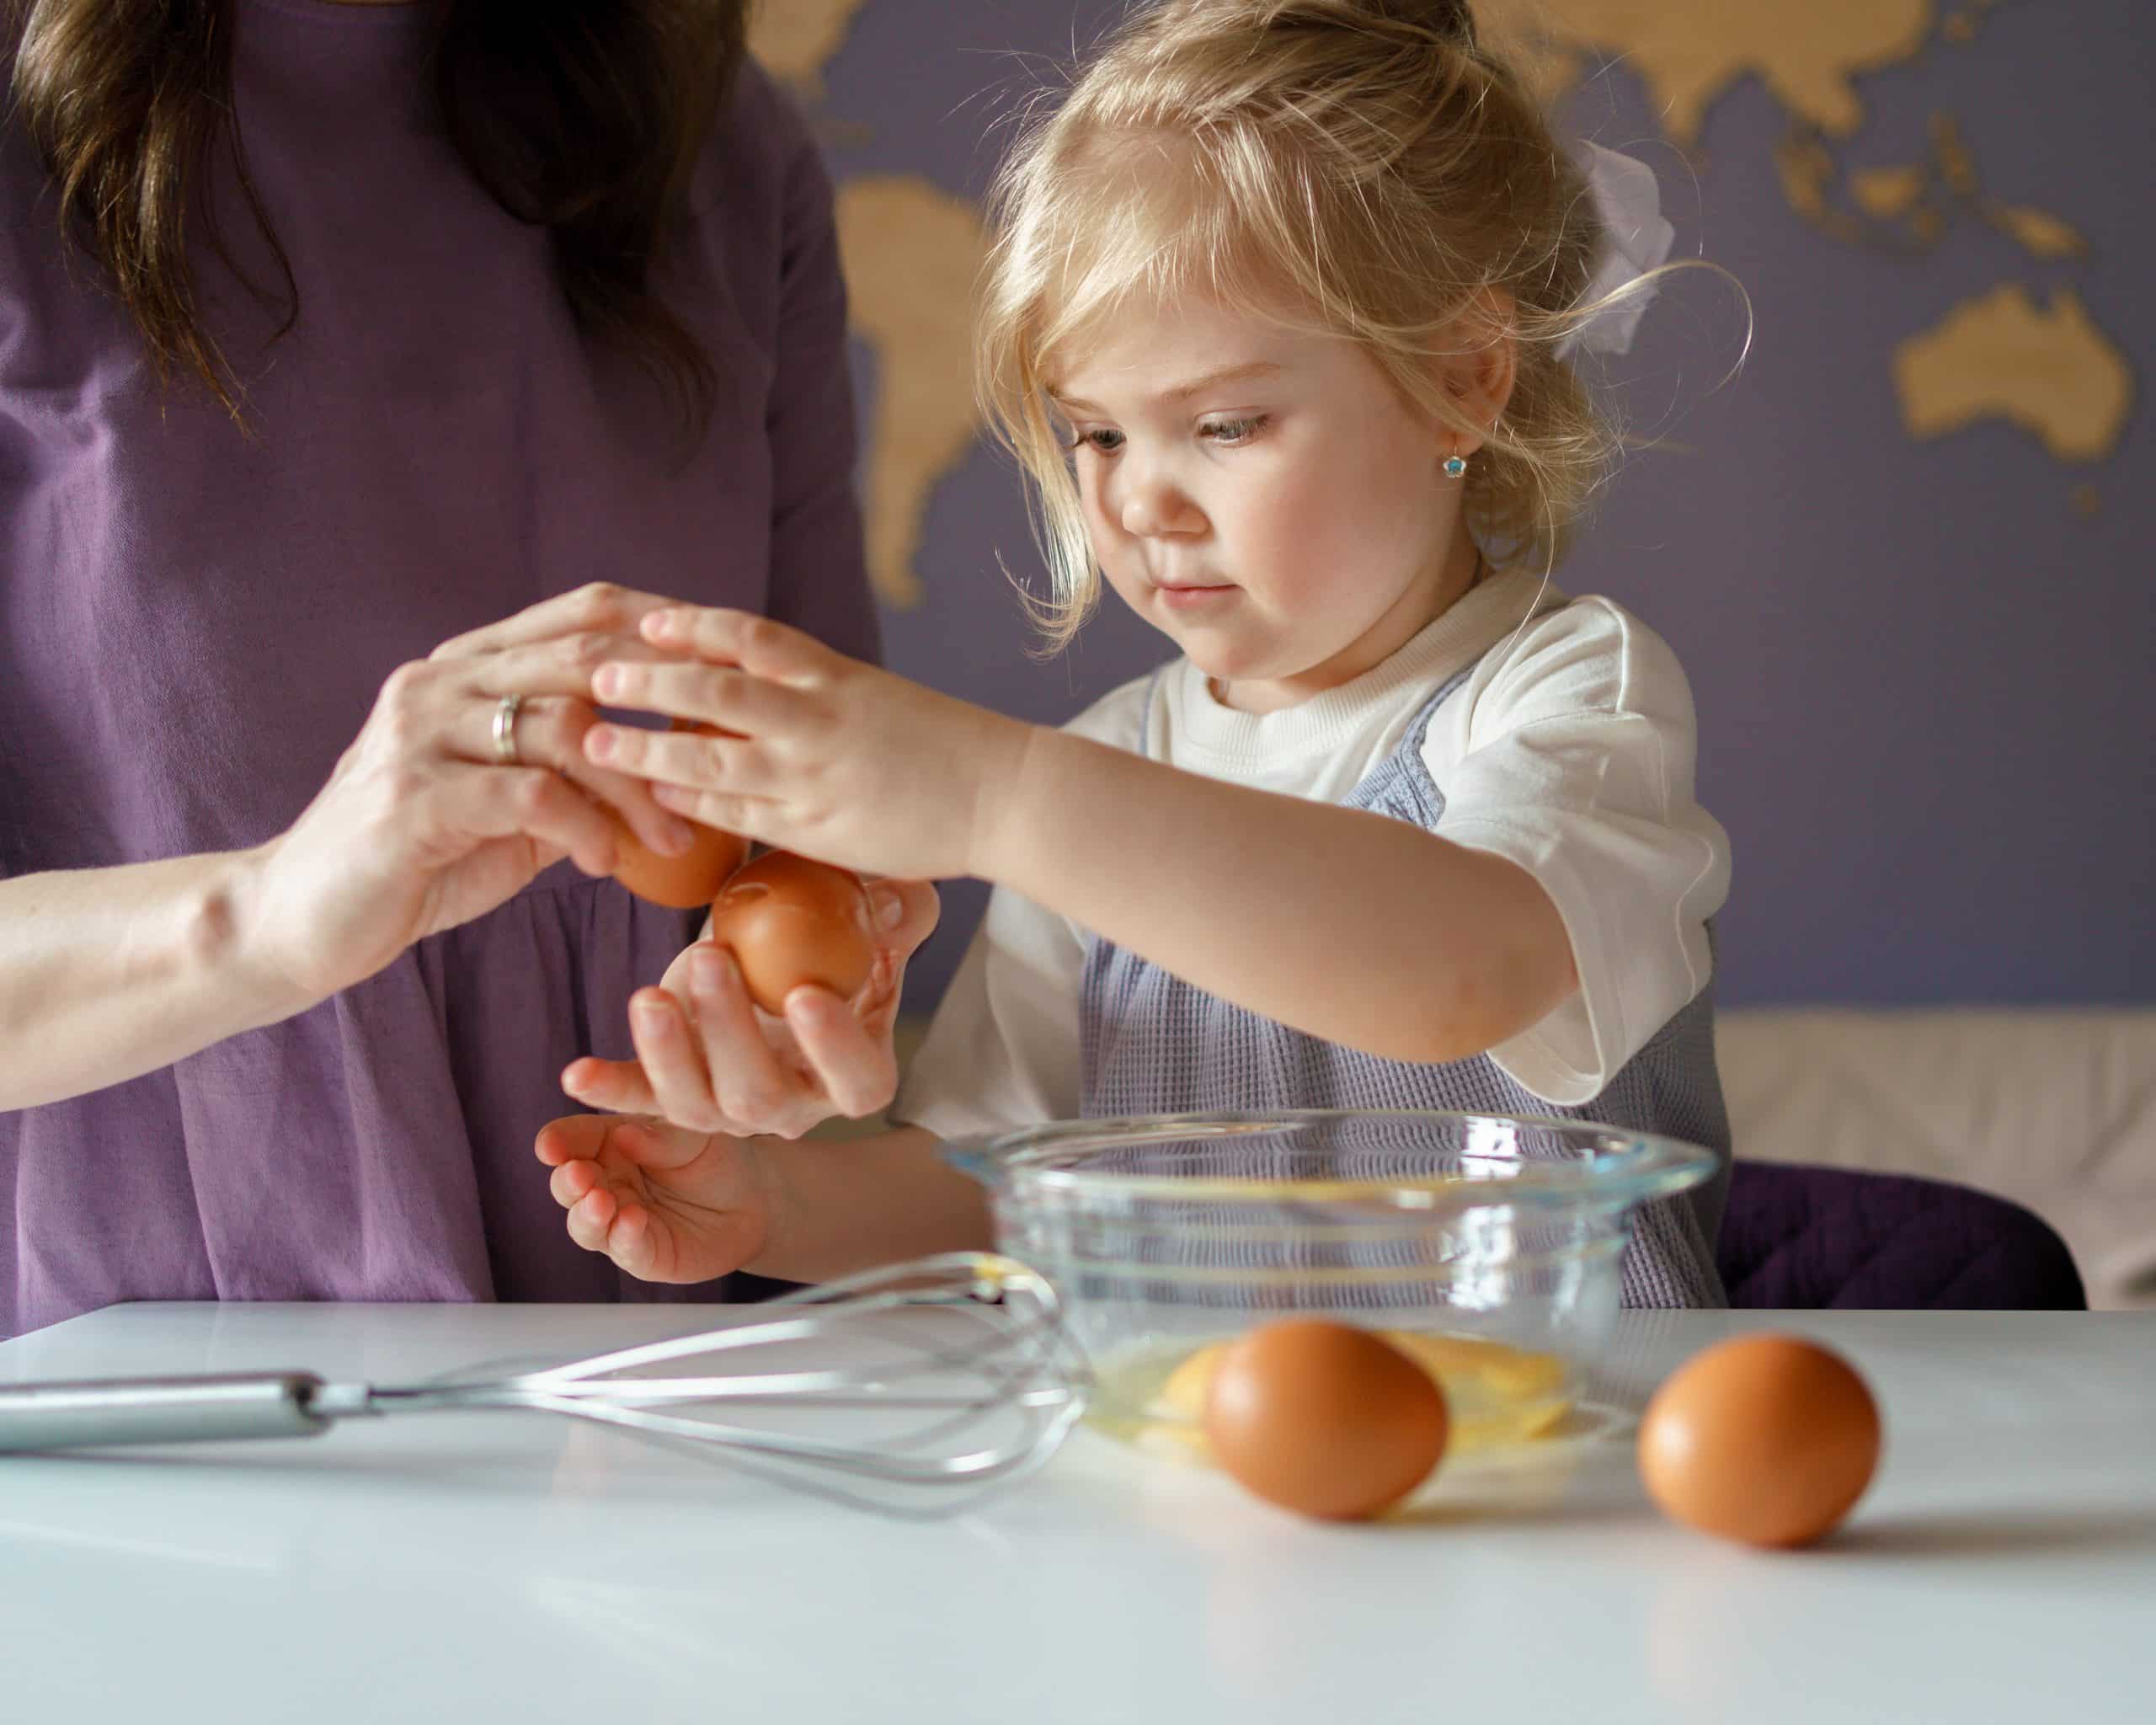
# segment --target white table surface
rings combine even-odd
[[[618,1434],[537,1414],[431,1415],[348,1423],[317,1439],[0,1461],[0,1720],[11,1722],[739,1720],[1330,1722],[1498,1720],[1782,1721],[2156,1720],[2156,1314],[1628,1314],[1604,1392],[1636,1402],[1676,1361],[1734,1328],[1769,1326],[1812,1333],[1844,1349],[1871,1379],[1886,1416],[1887,1455],[1871,1492],[1840,1535],[1807,1553],[1756,1554],[1664,1524],[1644,1500],[1623,1429],[1572,1446],[1570,1475],[1476,1485],[1470,1499],[1405,1522],[1352,1528],[1304,1524],[1247,1499],[1221,1477],[1137,1455],[1083,1429],[1041,1476],[953,1521],[904,1523],[826,1504]],[[293,1367],[390,1383],[510,1354],[576,1355],[695,1327],[679,1307],[120,1306],[0,1345],[0,1381]]]

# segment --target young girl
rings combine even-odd
[[[1545,579],[1612,446],[1572,369],[1577,347],[1622,342],[1643,290],[1610,241],[1668,249],[1644,168],[1591,152],[1595,184],[1558,145],[1519,77],[1480,42],[1465,0],[1169,0],[1127,24],[1005,168],[979,341],[985,398],[1036,486],[1057,588],[1043,621],[1067,641],[1105,580],[1182,654],[1052,732],[949,699],[741,612],[677,608],[646,620],[669,660],[600,670],[599,700],[717,724],[734,742],[600,726],[586,738],[595,761],[653,780],[668,809],[835,862],[891,874],[986,878],[994,900],[892,1110],[906,1126],[868,1143],[785,1146],[691,1130],[712,1102],[683,1023],[646,1064],[670,1124],[594,1115],[554,1123],[537,1143],[574,1238],[640,1277],[698,1279],[743,1266],[800,1279],[990,1238],[980,1194],[935,1156],[937,1138],[1056,1118],[1226,1108],[1422,1106],[1576,1115],[1727,1147],[1710,1038],[1711,918],[1726,894],[1726,839],[1694,798],[1694,711],[1668,647],[1614,603],[1560,595]],[[1623,1282],[1630,1304],[1714,1305],[1721,1182],[1645,1215]]]

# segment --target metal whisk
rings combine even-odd
[[[659,1442],[708,1446],[732,1465],[838,1499],[899,1513],[941,1514],[1033,1471],[1054,1453],[1082,1410],[1091,1381],[1051,1285],[1026,1265],[993,1254],[954,1253],[896,1265],[783,1296],[738,1324],[538,1370],[490,1376],[451,1375],[403,1386],[328,1382],[307,1371],[0,1386],[0,1452],[319,1434],[341,1418],[427,1411],[541,1410],[619,1427]],[[718,1375],[659,1375],[653,1370],[699,1356],[734,1368]],[[723,1418],[690,1411],[717,1407]]]

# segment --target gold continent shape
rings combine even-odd
[[[915,566],[930,494],[974,446],[979,421],[971,385],[970,305],[985,245],[980,219],[972,204],[910,176],[870,176],[847,180],[838,189],[836,217],[842,264],[850,290],[852,326],[874,352],[878,366],[865,500],[869,571],[878,594],[890,605],[910,607],[921,601],[922,586]]]
[[[1728,3],[1730,0],[1484,0],[1488,13],[1521,43],[1541,50],[1542,86],[1554,98],[1577,78],[1586,54],[1619,57],[1646,83],[1669,136],[1682,147],[1695,144],[1708,108],[1744,76],[1758,75],[1794,118],[1836,138],[1850,136],[1864,120],[1853,77],[1913,58],[1929,35],[1938,11],[1933,0],[1809,0],[1801,7]],[[2021,286],[2009,284],[1954,307],[1937,326],[1907,338],[1894,352],[1893,373],[1906,430],[1919,440],[1946,435],[1986,416],[2004,418],[2031,432],[2061,462],[2095,462],[2116,449],[2133,400],[2133,378],[2125,355],[2093,323],[2078,296],[2063,289],[2041,310]],[[2037,257],[2082,256],[2087,245],[2071,226],[2039,209],[1987,203],[1991,219]],[[1861,204],[1876,216],[1900,213],[1913,206],[1921,182],[1913,172],[1876,170],[1852,186]],[[1956,192],[1980,195],[1967,153],[1951,136],[1940,164]]]
[[[812,94],[820,91],[823,71],[842,43],[856,15],[863,9],[868,0],[767,0],[752,8],[748,38],[749,51],[766,69],[780,80]]]
[[[1581,52],[1620,58],[1646,83],[1668,136],[1685,147],[1696,142],[1706,111],[1716,99],[1748,75],[1758,75],[1790,112],[1834,136],[1849,136],[1862,124],[1863,109],[1850,81],[1854,75],[1910,60],[1927,40],[1935,19],[1935,0],[1808,0],[1801,6],[1762,4],[1756,0],[1484,0],[1490,13],[1513,36],[1545,44],[1547,84],[1561,88],[1577,76]]]
[[[971,387],[969,307],[985,244],[979,219],[972,205],[913,176],[876,176],[848,179],[837,191],[835,218],[854,331],[874,352],[878,368],[874,422],[868,430],[865,512],[869,571],[876,591],[887,605],[911,608],[923,597],[915,563],[930,495],[972,449],[979,425]],[[752,13],[749,48],[767,71],[808,97],[819,96],[825,71],[867,0],[770,0]]]
[[[1904,339],[1896,349],[1892,368],[1904,424],[1912,437],[1927,440],[1955,432],[1986,416],[2004,418],[2031,431],[2061,462],[2093,462],[2110,454],[2120,440],[2132,401],[2132,378],[2127,358],[2090,320],[2078,295],[2063,287],[2052,295],[2049,307],[2039,307],[2021,284],[2009,283],[1954,307],[1935,327]]]

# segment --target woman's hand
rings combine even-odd
[[[658,987],[640,990],[629,1001],[635,1060],[618,1062],[588,1057],[572,1063],[563,1074],[563,1089],[587,1106],[614,1113],[659,1114],[676,1125],[702,1132],[797,1138],[835,1114],[860,1119],[887,1106],[896,1089],[897,1070],[892,1038],[906,962],[937,926],[940,905],[933,886],[921,881],[877,881],[868,889],[878,911],[878,943],[873,970],[857,1008],[822,986],[803,985],[787,996],[783,1019],[774,1019],[754,1007],[730,953],[709,941],[698,941],[677,957]]]
[[[591,688],[603,704],[702,722],[734,734],[722,737],[595,724],[583,736],[585,757],[595,765],[654,782],[654,800],[673,812],[833,863],[882,874],[930,879],[982,873],[995,821],[1022,771],[1034,729],[838,654],[798,630],[736,611],[675,606],[654,610],[640,620],[643,638],[659,653],[624,656],[598,667]]]
[[[253,901],[245,925],[258,959],[302,996],[317,1000],[372,975],[414,941],[494,909],[563,855],[593,876],[608,873],[616,856],[611,805],[645,842],[670,855],[686,847],[688,830],[656,804],[642,781],[592,763],[580,745],[597,716],[590,699],[590,675],[598,663],[654,654],[637,636],[638,622],[670,601],[600,584],[537,605],[502,622],[445,643],[427,660],[401,665],[387,680],[368,719],[323,788],[291,829],[253,853]],[[513,722],[514,764],[500,760],[493,734],[503,696],[523,697]]]
[[[776,1205],[765,1162],[755,1145],[728,1135],[696,1133],[656,1121],[601,1115],[578,1115],[555,1120],[541,1130],[534,1146],[538,1161],[553,1168],[550,1190],[567,1213],[567,1229],[576,1245],[606,1255],[630,1274],[648,1281],[683,1283],[707,1280],[750,1264],[770,1244]]]

